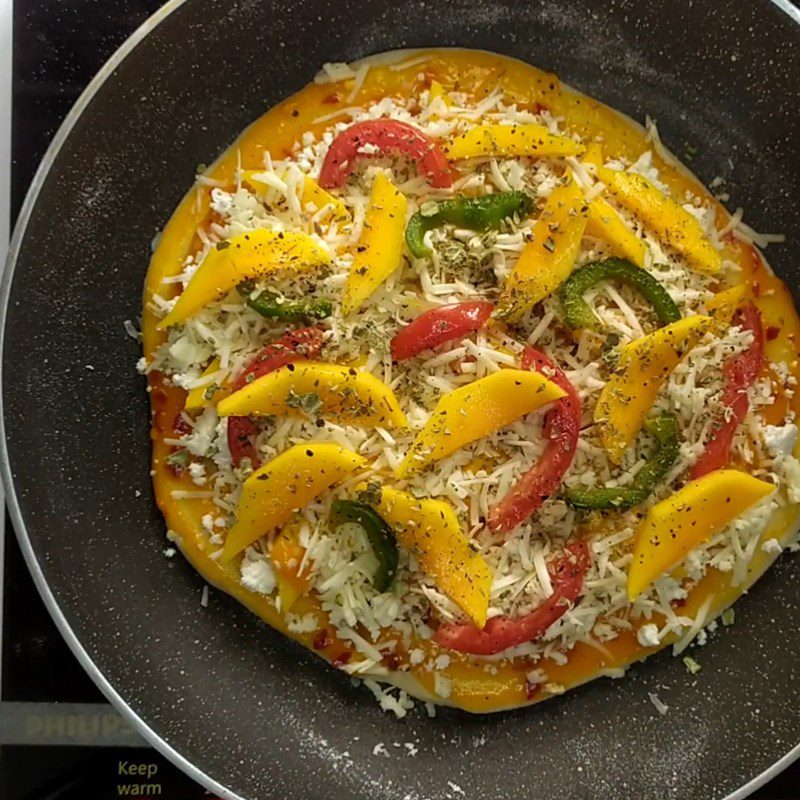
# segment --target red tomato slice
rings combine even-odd
[[[487,301],[469,301],[435,308],[423,313],[395,335],[391,342],[391,351],[394,361],[400,361],[413,357],[426,350],[434,349],[451,340],[464,338],[468,334],[481,328],[489,318],[494,308],[493,304]]]
[[[500,616],[489,619],[482,630],[470,624],[446,623],[439,628],[433,638],[442,647],[475,655],[493,655],[507,649],[538,638],[570,608],[582,592],[584,576],[590,566],[590,556],[587,544],[581,540],[568,544],[564,554],[551,563],[548,570],[553,588],[553,594],[536,609],[523,617],[515,618]]]
[[[410,124],[396,120],[378,119],[354,124],[340,133],[330,145],[320,172],[319,183],[323,188],[334,188],[342,186],[352,172],[358,159],[375,155],[385,155],[389,153],[399,153],[416,162],[432,187],[447,188],[453,184],[449,163],[435,141]],[[375,152],[360,152],[365,145],[375,148]]]
[[[557,402],[545,416],[543,432],[547,442],[543,454],[537,463],[523,475],[505,496],[490,512],[487,524],[492,531],[508,532],[523,522],[551,496],[559,486],[574,457],[580,432],[581,402],[577,392],[562,370],[539,351],[529,347],[523,353],[521,368],[532,369],[545,375],[568,394]]]
[[[704,452],[692,468],[690,479],[696,479],[727,464],[734,435],[749,410],[747,391],[757,379],[763,367],[764,361],[764,335],[760,312],[752,303],[737,310],[732,323],[752,332],[754,337],[751,345],[747,350],[729,359],[723,366],[724,387],[722,401],[726,411],[724,419],[718,423],[711,433]]]
[[[321,350],[324,339],[324,333],[320,328],[311,327],[290,331],[274,343],[268,345],[258,354],[254,358],[233,384],[232,390],[237,391],[250,382],[294,361],[306,358],[315,358]]]
[[[237,391],[250,382],[292,362],[315,357],[320,353],[324,338],[323,330],[317,328],[304,328],[289,332],[275,342],[265,347],[251,362],[233,384],[232,390]],[[232,416],[228,417],[227,430],[228,445],[234,467],[238,467],[244,458],[249,458],[254,470],[261,466],[253,440],[258,430],[256,426],[249,417]]]
[[[248,416],[229,416],[227,424],[227,436],[228,446],[231,456],[232,464],[236,467],[240,466],[243,459],[248,458],[255,470],[261,465],[253,440],[259,430],[253,421]]]

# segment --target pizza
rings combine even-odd
[[[685,650],[734,619],[731,605],[795,539],[800,495],[796,411],[798,317],[789,293],[760,252],[779,236],[758,234],[724,207],[721,180],[706,188],[664,147],[651,120],[645,128],[538,69],[502,56],[467,49],[394,52],[352,64],[326,64],[313,82],[260,117],[210,167],[203,167],[155,244],[144,293],[142,373],[146,374],[152,407],[153,484],[171,541],[210,584],[232,595],[276,629],[367,686],[385,709],[404,716],[416,699],[483,713],[535,703],[599,676],[620,677],[628,665],[670,645],[693,672],[701,663]]]

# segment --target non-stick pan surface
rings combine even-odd
[[[254,117],[311,79],[320,64],[402,47],[445,45],[492,49],[558,72],[564,80],[641,120],[646,112],[658,119],[663,138],[707,181],[722,175],[733,205],[745,206],[751,225],[787,233],[789,244],[769,251],[775,269],[797,289],[800,179],[800,17],[787,3],[678,0],[668,3],[602,0],[468,2],[464,0],[373,0],[274,2],[267,0],[192,0],[166,9],[127,44],[88,91],[57,137],[22,213],[5,279],[2,396],[7,455],[4,471],[17,530],[37,582],[68,641],[97,682],[149,739],[192,775],[220,794],[253,798],[542,798],[717,798],[743,795],[748,785],[800,743],[800,636],[797,632],[800,561],[786,556],[737,606],[736,625],[715,636],[698,655],[703,672],[689,677],[680,660],[659,655],[620,681],[603,680],[526,711],[479,718],[442,710],[431,720],[423,711],[400,721],[381,713],[369,693],[275,633],[225,596],[213,591],[208,609],[199,605],[204,582],[180,559],[164,559],[164,527],[149,490],[149,409],[142,379],[135,374],[138,346],[123,330],[123,320],[137,318],[151,241],[192,180],[196,165],[214,158]],[[662,717],[649,700],[655,692],[670,710]]]

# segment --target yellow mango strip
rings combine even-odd
[[[586,230],[588,234],[605,242],[609,247],[613,255],[624,258],[641,267],[645,266],[646,244],[626,223],[615,209],[601,197],[597,197],[589,203],[587,226]],[[603,165],[602,147],[597,143],[591,143],[587,148],[581,160],[582,165],[597,168]]]
[[[646,246],[642,239],[630,228],[615,209],[601,197],[597,197],[589,203],[586,232],[590,235],[602,240],[608,245],[613,255],[624,258],[641,267],[645,265]],[[592,143],[587,148],[581,160],[583,166],[599,167],[603,165],[602,148],[598,143]]]
[[[415,438],[406,456],[396,470],[398,477],[403,478],[420,471],[430,464],[447,456],[467,444],[492,433],[496,430],[537,409],[564,396],[565,391],[538,373],[515,369],[504,369],[447,393],[440,398],[429,420]]]
[[[594,411],[594,419],[599,428],[603,446],[611,461],[619,464],[625,451],[635,438],[662,385],[677,365],[713,325],[711,317],[695,315],[674,322],[628,344],[622,350],[617,368],[602,390]]]
[[[590,165],[596,167],[602,167],[604,163],[602,145],[597,142],[592,142],[586,146],[585,152],[583,154],[581,161],[584,165]]]
[[[475,625],[482,629],[486,622],[492,574],[485,560],[471,549],[453,508],[447,502],[431,499],[418,499],[408,493],[383,487],[377,510],[394,531],[399,544],[408,550],[413,550],[421,569],[436,581],[438,588],[466,614]]]
[[[269,555],[272,562],[278,586],[278,591],[281,602],[281,611],[285,613],[291,609],[299,598],[307,593],[310,587],[310,581],[306,574],[298,574],[298,570],[305,554],[305,549],[299,542],[297,528],[284,528],[276,536],[272,544]]]
[[[450,108],[452,102],[442,84],[437,81],[433,80],[430,87],[429,94],[429,104],[440,97],[446,106]]]
[[[745,283],[741,283],[719,292],[706,302],[706,307],[709,314],[714,320],[717,332],[723,332],[730,326],[734,313],[744,303],[748,289]]]
[[[580,251],[581,240],[587,224],[588,206],[581,191],[573,182],[553,190],[532,230],[533,240],[526,245],[506,283],[500,298],[498,316],[511,321],[516,320],[533,306],[556,290],[571,273]]]
[[[633,561],[629,569],[627,588],[631,602],[654,581],[680,564],[691,550],[706,541],[734,520],[747,509],[775,491],[775,486],[738,470],[723,469],[712,472],[688,484],[676,493],[651,508],[637,529]]]
[[[317,181],[310,176],[306,176],[305,179],[302,201],[304,205],[311,203],[319,210],[326,206],[330,206],[333,219],[341,223],[346,222],[350,222],[352,219],[350,212],[346,205],[340,200],[321,187]]]
[[[214,386],[213,394],[207,398],[206,394],[214,384],[209,383],[193,388],[188,392],[184,406],[184,410],[188,412],[194,412],[201,411],[203,408],[214,405],[222,398],[227,395],[228,391],[225,387],[218,385]],[[202,373],[201,377],[204,378],[208,377],[220,370],[220,360],[216,357]]]
[[[224,564],[258,539],[274,532],[288,521],[296,511],[306,506],[322,493],[333,488],[342,480],[352,474],[368,467],[367,459],[335,444],[311,442],[294,446],[259,468],[244,482],[236,513],[237,521],[228,534],[221,557]]]
[[[321,187],[315,179],[310,176],[305,176],[301,201],[304,206],[311,202],[319,210],[326,206],[330,206],[332,219],[339,222],[350,222],[352,218],[349,209],[342,201]],[[262,195],[275,188],[258,176],[265,174],[263,170],[241,170],[242,180],[258,193]]]
[[[210,303],[223,297],[241,282],[261,277],[271,272],[282,270],[306,271],[329,265],[330,254],[311,237],[301,233],[283,232],[279,233],[263,229],[256,229],[221,242],[206,255],[173,309],[157,326],[161,330],[185,321]]]
[[[217,407],[219,416],[301,416],[307,412],[317,412],[324,417],[330,417],[343,424],[390,427],[404,427],[407,423],[396,396],[388,386],[370,373],[350,367],[320,362],[302,361],[284,366],[249,383],[220,402]],[[303,405],[303,400],[309,396],[313,406]]]
[[[198,226],[202,224],[209,210],[209,192],[193,188],[185,196],[164,229],[151,259],[146,278],[144,295],[147,299],[156,294],[161,295],[169,290],[165,287],[165,280],[183,272],[186,257],[193,252],[192,247],[197,236],[196,231]],[[142,342],[145,355],[149,363],[157,347],[168,337],[158,328],[158,320],[149,303],[145,303],[142,316]]]
[[[343,294],[342,303],[342,314],[347,315],[358,310],[370,296],[402,264],[407,205],[406,199],[383,173],[377,173],[373,183],[362,234],[358,243]]]
[[[587,232],[591,235],[602,240],[608,244],[613,255],[625,258],[640,267],[644,267],[646,251],[646,245],[626,223],[615,209],[606,201],[602,197],[597,197],[589,205],[589,216],[587,226]]]
[[[677,202],[663,193],[642,175],[599,167],[597,171],[600,179],[608,187],[608,191],[615,202],[632,213],[654,232],[662,242],[684,256],[689,266],[697,271],[714,275],[720,273],[722,266],[722,255],[712,244],[697,219],[688,212]]]
[[[444,153],[451,161],[482,157],[530,157],[573,156],[581,154],[584,149],[582,145],[567,137],[555,135],[542,125],[533,124],[497,125],[477,126],[465,132],[450,138],[443,146]]]

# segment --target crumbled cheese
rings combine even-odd
[[[769,554],[776,555],[781,553],[783,548],[780,542],[777,538],[769,538],[762,543],[761,548],[763,551]]]
[[[134,325],[131,320],[125,320],[123,324],[125,330],[128,335],[132,338],[137,341],[141,341],[142,336],[140,331],[138,331]]]
[[[414,707],[414,703],[405,691],[391,685],[384,688],[375,680],[368,677],[363,680],[364,685],[370,690],[378,702],[382,710],[393,713],[398,718],[403,718]],[[396,697],[394,694],[395,690],[397,693]]]
[[[534,669],[526,672],[526,683],[532,686],[537,686],[546,683],[548,679],[547,673],[541,669]]]
[[[337,82],[349,79],[354,77],[355,73],[348,63],[340,62],[330,62],[324,64],[320,73],[315,76],[314,83],[320,83]]]
[[[797,444],[798,436],[798,426],[792,422],[781,426],[769,425],[763,425],[762,432],[765,446],[772,456],[778,458],[788,456],[792,454]]]
[[[205,471],[206,469],[205,464],[196,462],[191,462],[188,467],[189,473],[194,483],[198,485],[204,485],[207,481]]]
[[[276,580],[272,569],[269,563],[266,559],[262,558],[251,559],[249,554],[242,560],[240,568],[241,582],[244,586],[252,591],[262,594],[267,595],[271,594],[276,588]]]
[[[659,646],[661,640],[659,634],[659,629],[657,625],[649,623],[639,627],[637,634],[637,640],[642,647],[655,647]]]
[[[437,671],[434,675],[434,693],[443,698],[449,698],[452,690],[452,680]]]
[[[787,498],[790,503],[800,503],[800,462],[793,456],[788,456],[783,460],[782,467],[785,478],[785,483],[787,494]]]
[[[446,654],[442,654],[437,656],[434,662],[434,666],[436,670],[445,670],[450,664],[450,657]]]
[[[302,616],[290,613],[286,614],[287,627],[291,632],[298,633],[309,633],[318,629],[321,624],[316,614],[310,612]]]
[[[626,676],[626,668],[622,667],[607,667],[602,670],[602,675],[614,679],[620,679]]]
[[[666,715],[670,707],[661,701],[656,693],[648,693],[649,698],[651,702],[654,706],[660,715]]]

